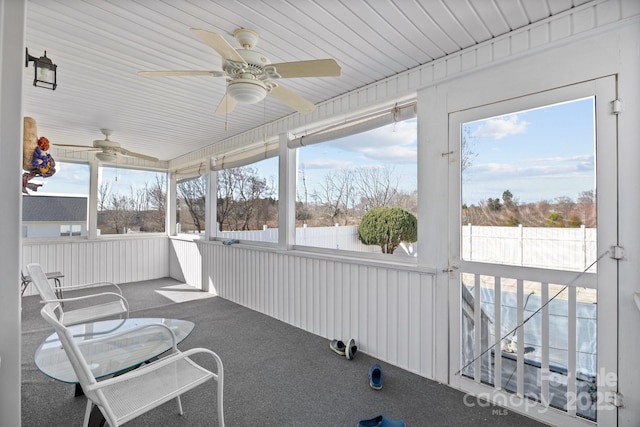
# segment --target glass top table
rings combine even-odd
[[[94,322],[76,325],[68,327],[74,337],[94,375],[97,379],[119,373],[136,367],[153,359],[168,350],[172,348],[172,341],[165,328],[146,328],[121,336],[114,337],[114,335],[141,325],[156,323],[161,323],[169,327],[176,336],[176,342],[179,343],[189,335],[194,327],[194,323],[186,320],[159,318],[129,318]],[[47,338],[37,349],[35,353],[35,363],[39,370],[49,377],[66,383],[77,384],[78,380],[56,333]]]

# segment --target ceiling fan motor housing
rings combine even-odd
[[[252,30],[244,28],[240,28],[235,30],[233,34],[243,48],[250,49],[254,47],[257,43],[259,39],[258,33]]]
[[[238,49],[237,52],[245,60],[246,64],[230,61],[225,62],[224,69],[232,79],[228,84],[227,91],[237,102],[247,104],[254,104],[265,98],[268,90],[267,86],[263,82],[268,76],[263,67],[271,63],[265,56],[258,52],[246,49]]]
[[[96,148],[109,149],[120,148],[121,146],[118,142],[112,141],[107,138],[109,137],[107,137],[103,140],[94,140],[92,145]]]

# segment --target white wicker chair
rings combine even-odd
[[[99,282],[74,286],[66,286],[60,289],[67,291],[92,288],[101,285],[109,285],[115,288],[115,292],[102,292],[76,297],[58,298],[40,265],[41,264],[33,263],[27,266],[30,279],[37,289],[40,294],[43,303],[55,303],[55,310],[58,314],[58,319],[63,325],[68,326],[76,324],[91,322],[103,319],[121,317],[128,318],[129,311],[128,302],[122,294],[120,287],[113,283],[109,282]],[[67,310],[63,309],[63,303],[77,301],[92,301],[100,301],[96,304],[71,310]],[[45,275],[45,280],[36,280],[33,274],[34,270],[37,270]]]
[[[184,351],[177,350],[175,336],[169,327],[163,324],[150,324],[131,329],[117,335],[119,338],[132,334],[139,334],[141,329],[153,328],[170,335],[173,340],[173,347],[169,355],[146,365],[105,380],[97,381],[83,356],[82,349],[90,351],[91,341],[76,342],[70,332],[58,319],[55,312],[57,303],[46,303],[41,312],[44,319],[53,326],[59,337],[66,354],[77,376],[88,401],[83,426],[88,426],[94,406],[98,408],[110,426],[115,427],[127,422],[147,412],[172,399],[176,398],[179,414],[183,414],[180,395],[211,379],[217,380],[217,409],[219,426],[224,426],[223,402],[223,366],[220,357],[212,351],[204,348],[195,348]],[[189,358],[196,353],[210,354],[217,365],[217,373],[207,370]],[[47,280],[41,269],[34,269],[30,271],[34,280]]]

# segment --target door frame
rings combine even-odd
[[[616,406],[611,403],[617,391],[617,374],[618,324],[609,319],[617,319],[618,297],[618,280],[617,261],[611,256],[612,248],[618,243],[617,138],[616,118],[610,105],[616,96],[616,76],[606,76],[600,78],[449,113],[449,156],[449,243],[448,247],[449,265],[449,381],[452,386],[518,412],[524,412],[542,421],[577,426],[594,425],[593,421],[578,417],[573,414],[553,409],[542,404],[463,377],[459,373],[461,366],[461,272],[495,272],[498,277],[504,269],[512,271],[527,268],[464,261],[460,259],[461,247],[461,136],[460,127],[462,123],[589,97],[595,97],[597,221],[597,253],[603,257],[597,263],[596,284],[598,290],[597,329],[602,332],[597,336],[597,424],[606,426],[617,425],[618,412]],[[550,270],[541,274],[551,273],[550,283],[566,283],[568,276],[563,271],[555,274]]]

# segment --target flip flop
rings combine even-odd
[[[358,427],[405,427],[404,421],[400,420],[392,420],[387,418],[382,415],[377,416],[371,419],[363,420],[358,421]]]
[[[348,360],[349,360],[353,359],[357,351],[357,347],[354,339],[352,338],[350,339],[349,339],[346,346],[345,355]]]
[[[333,339],[330,344],[331,351],[332,350],[341,356],[345,356],[345,352],[346,348],[345,344],[342,341]]]
[[[375,364],[370,368],[369,372],[369,376],[370,386],[372,389],[379,390],[382,388],[382,374],[383,374],[381,366],[379,364]]]

